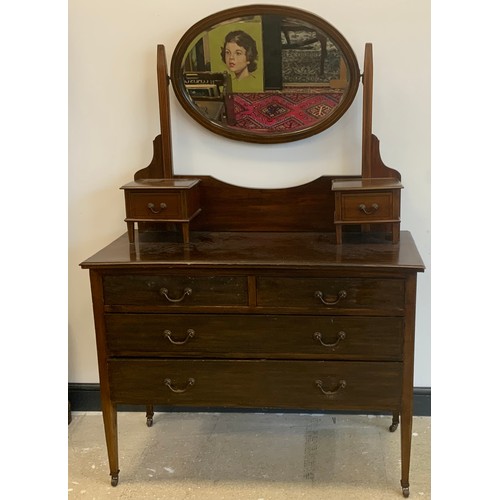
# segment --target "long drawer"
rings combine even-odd
[[[399,317],[370,317],[259,315],[205,314],[201,315],[175,314],[106,314],[105,318],[108,348],[111,355],[133,355],[215,357],[257,357],[290,358],[342,359],[400,360],[402,353],[403,319]]]
[[[104,276],[103,284],[105,304],[112,305],[174,306],[244,306],[248,305],[247,276],[213,276],[163,275],[135,275],[112,275]]]
[[[116,359],[108,360],[110,379],[111,400],[116,403],[143,404],[165,404],[177,406],[264,408],[341,409],[394,409],[400,404],[402,364],[397,362],[312,361],[186,360]]]
[[[316,308],[323,311],[325,308],[359,310],[370,308],[393,313],[404,310],[404,279],[346,278],[306,278],[258,277],[257,282],[257,305],[267,307]]]

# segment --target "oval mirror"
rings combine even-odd
[[[213,132],[235,140],[262,143],[279,143],[302,139],[323,131],[336,122],[347,110],[355,97],[359,84],[360,72],[354,52],[342,34],[324,20],[311,13],[293,8],[269,5],[250,5],[225,10],[201,20],[187,31],[174,50],[171,67],[173,89],[183,108],[199,123]]]

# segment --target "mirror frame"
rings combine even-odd
[[[256,143],[281,143],[290,142],[306,138],[324,131],[340,119],[351,105],[356,95],[360,82],[360,71],[354,51],[341,33],[326,21],[312,13],[299,9],[285,6],[257,4],[226,9],[206,17],[195,24],[185,33],[178,43],[173,53],[171,65],[171,79],[174,92],[183,109],[197,122],[204,127],[217,134],[235,140]],[[281,15],[304,21],[321,30],[335,43],[344,57],[349,77],[349,85],[343,98],[333,112],[315,125],[297,131],[272,134],[259,134],[233,129],[210,120],[197,110],[184,84],[184,77],[183,66],[187,51],[193,40],[201,33],[223,22],[239,17],[265,15],[267,14]]]

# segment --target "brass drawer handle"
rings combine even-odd
[[[164,381],[164,383],[172,392],[177,393],[182,393],[186,392],[189,388],[189,387],[193,386],[195,382],[195,378],[189,378],[185,387],[183,388],[178,388],[174,387],[171,379],[167,378]]]
[[[347,334],[343,331],[339,331],[338,334],[337,339],[334,343],[330,344],[324,343],[322,340],[322,335],[320,332],[316,332],[313,334],[313,338],[319,342],[323,346],[332,348],[333,352],[340,343],[341,341],[345,340]]]
[[[340,290],[337,295],[336,299],[332,301],[325,300],[323,297],[323,292],[322,292],[318,290],[314,292],[314,297],[319,298],[323,304],[328,305],[335,305],[341,301],[339,300],[341,300],[347,297],[347,292],[344,290]]]
[[[371,205],[371,209],[367,209],[366,205],[364,204],[360,204],[358,208],[359,208],[359,210],[363,212],[367,215],[369,215],[373,214],[378,210],[379,206],[376,202]]]
[[[148,203],[147,207],[152,213],[157,214],[161,212],[162,210],[166,209],[167,206],[164,202],[160,203],[160,207],[157,211],[157,209],[155,209],[155,204],[153,203]]]
[[[348,385],[347,384],[345,380],[339,380],[339,382],[335,388],[331,391],[326,391],[328,390],[323,389],[323,381],[321,380],[316,380],[315,383],[318,388],[322,391],[322,393],[328,396],[331,396],[336,394],[341,390],[346,389],[344,388]]]
[[[169,302],[174,303],[178,303],[182,301],[188,296],[192,295],[192,289],[187,287],[183,290],[183,293],[181,297],[177,299],[175,299],[171,297],[169,297],[167,288],[161,288],[160,290],[160,294],[162,294]]]
[[[188,329],[186,333],[187,333],[186,337],[182,340],[178,341],[175,340],[171,337],[172,333],[170,330],[166,330],[163,332],[165,337],[166,338],[173,344],[177,345],[181,345],[187,343],[192,337],[193,339],[195,335],[195,331],[192,329]]]

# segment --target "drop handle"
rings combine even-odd
[[[164,202],[160,203],[160,208],[158,209],[155,208],[155,204],[153,203],[149,203],[148,202],[147,207],[152,213],[157,214],[161,212],[162,210],[166,209],[167,206]]]
[[[337,394],[342,390],[346,388],[347,384],[348,383],[344,380],[339,380],[338,385],[337,383],[336,387],[331,390],[325,390],[323,387],[323,381],[319,379],[315,381],[316,386],[320,389],[322,393],[328,396],[332,396]]]
[[[323,346],[331,348],[333,352],[334,351],[342,341],[346,339],[347,334],[343,331],[339,331],[337,335],[337,338],[335,342],[330,344],[323,342],[321,332],[316,332],[313,334],[313,338],[319,342]]]
[[[192,289],[187,287],[183,290],[183,291],[182,295],[178,298],[173,298],[169,296],[169,292],[167,288],[161,288],[160,290],[160,294],[164,296],[167,300],[168,301],[172,303],[179,303],[183,301],[184,299],[192,294]]]
[[[195,384],[195,379],[190,377],[184,387],[180,388],[179,387],[175,387],[171,379],[167,377],[164,381],[164,383],[172,392],[177,393],[182,393],[186,392],[189,388]]]
[[[364,204],[360,204],[358,208],[361,211],[367,215],[369,215],[373,214],[379,209],[379,205],[377,203],[373,203],[370,209],[367,209],[366,205]]]
[[[167,329],[168,330],[164,330],[164,337],[168,339],[172,344],[178,345],[182,345],[186,343],[191,339],[195,337],[195,332],[192,328],[187,330],[185,338],[182,340],[174,340],[172,337],[172,333],[171,331]]]
[[[322,303],[329,306],[338,304],[341,300],[346,298],[348,293],[344,290],[340,290],[337,295],[337,296],[334,300],[330,301],[326,300],[322,291],[318,290],[314,292],[314,297],[320,299]]]

